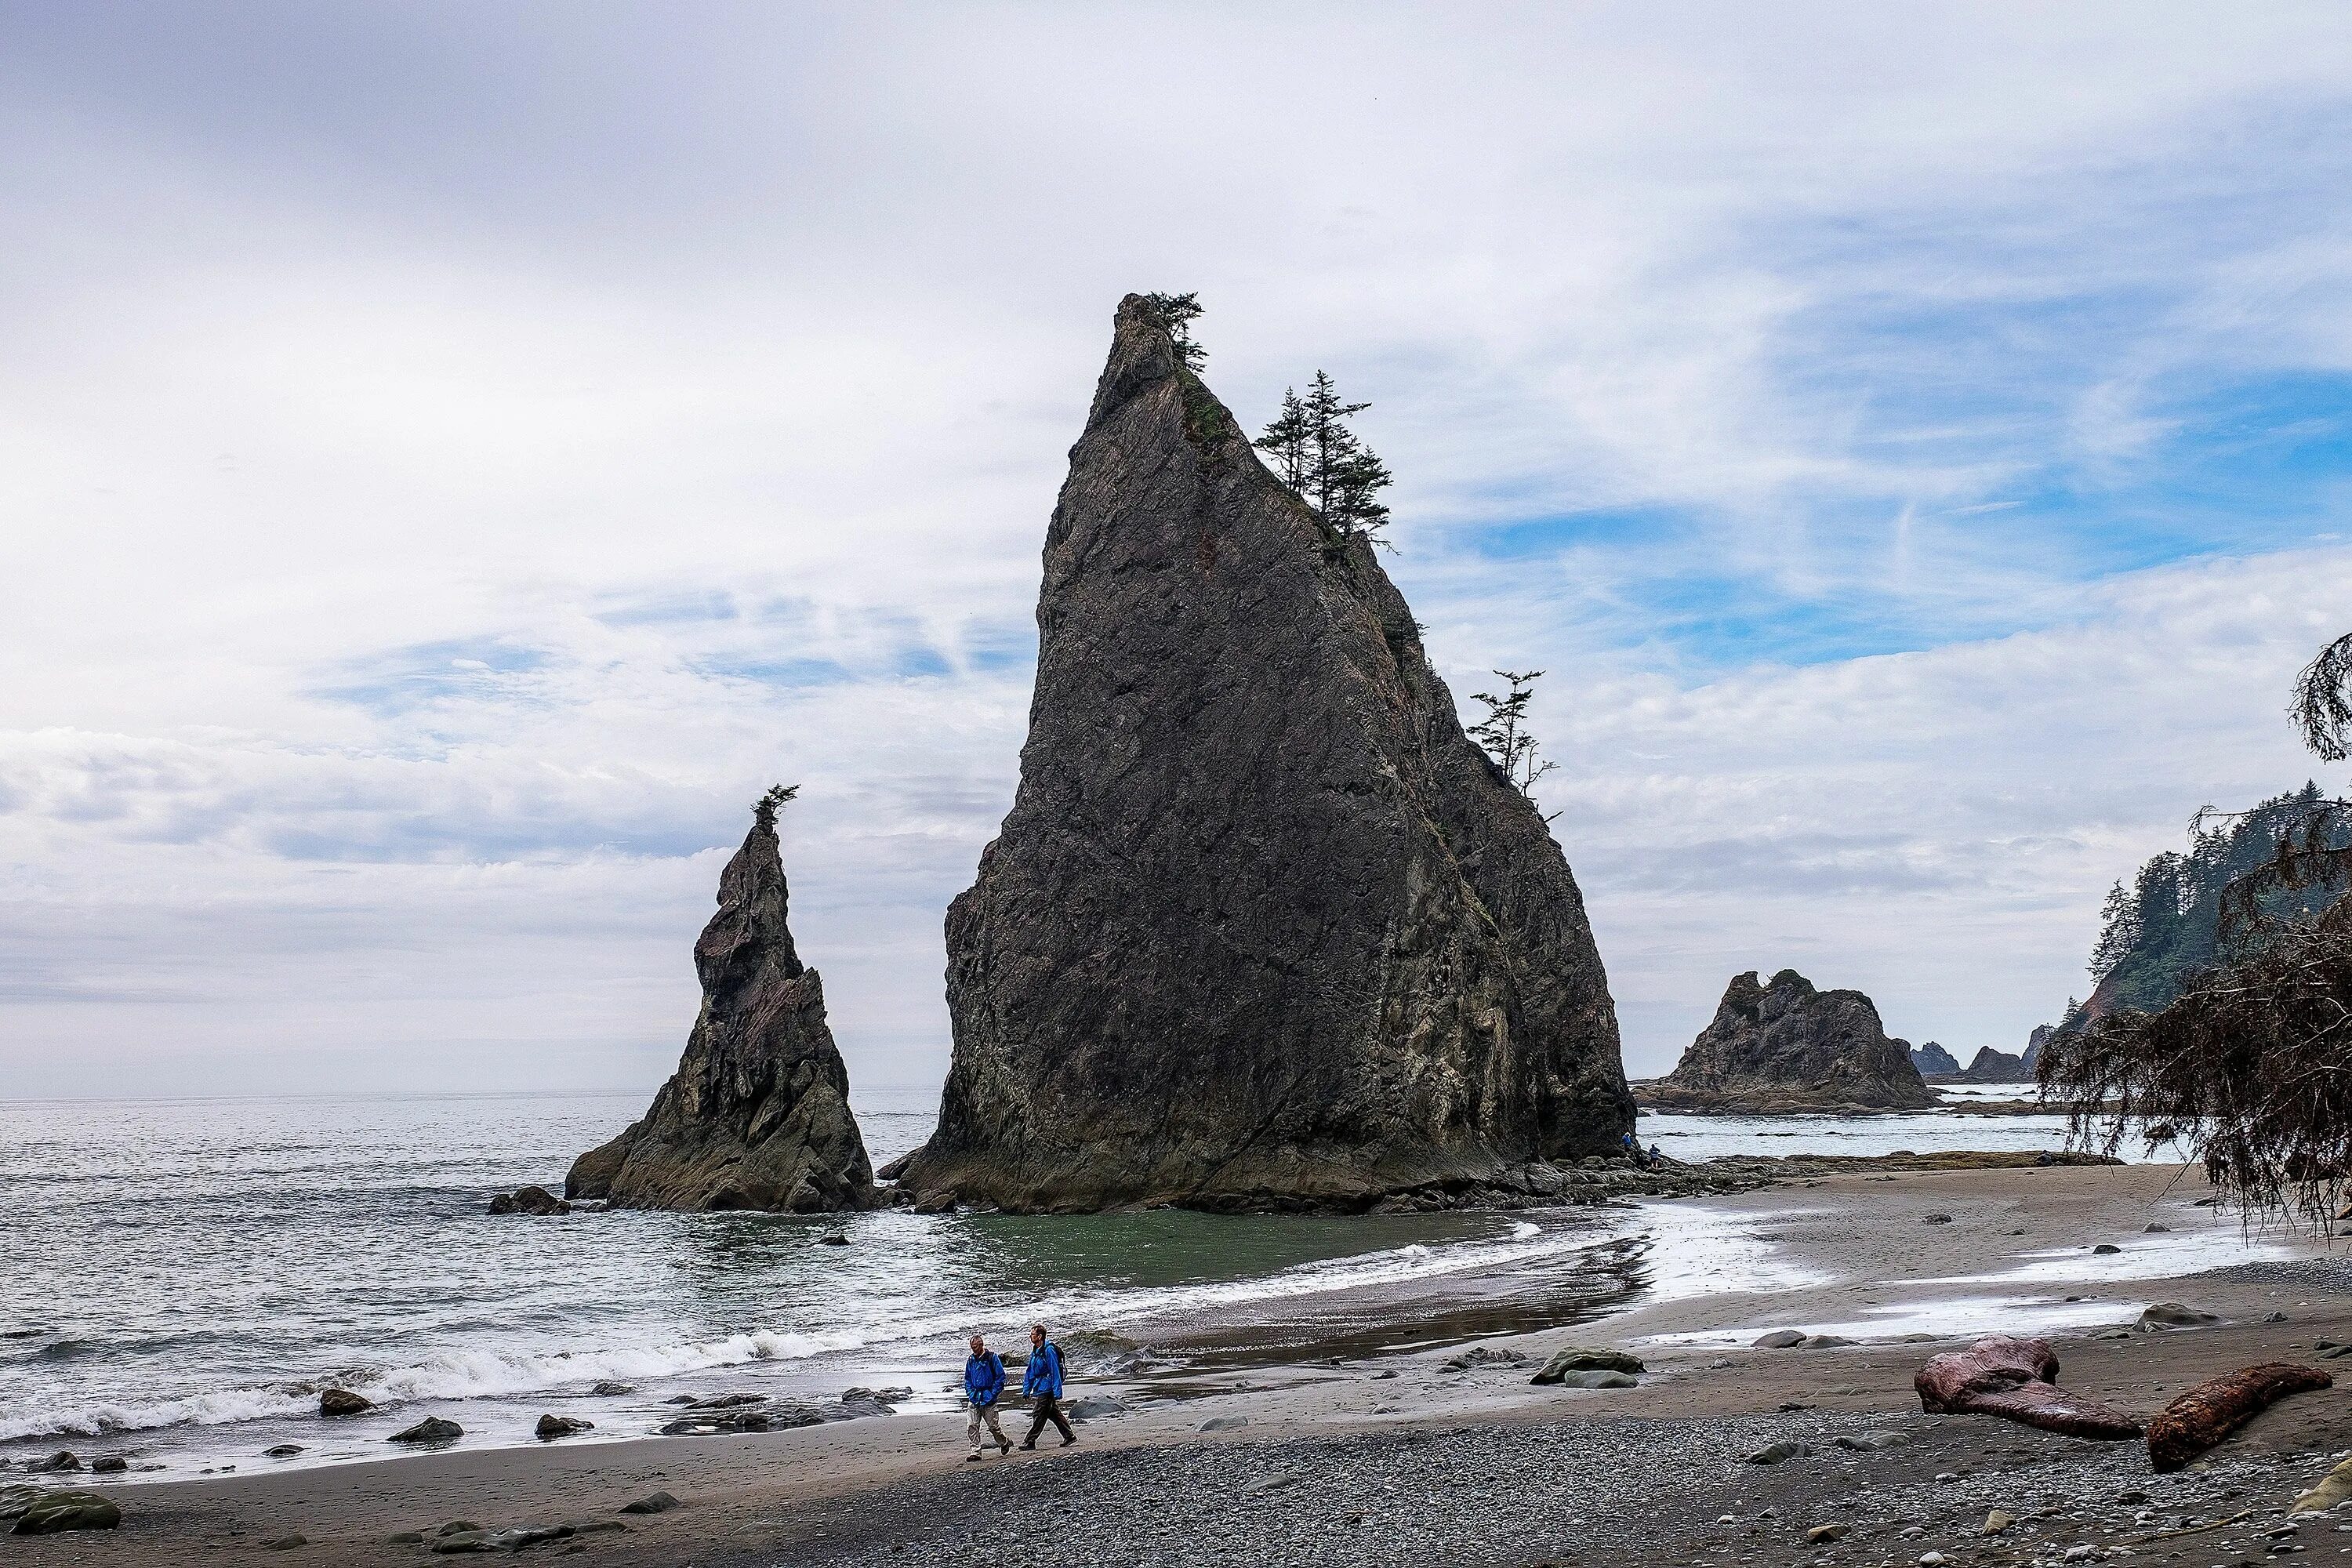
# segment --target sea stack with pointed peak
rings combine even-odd
[[[1643,1104],[1664,1109],[1742,1114],[1916,1110],[1938,1103],[1916,1067],[1907,1042],[1886,1035],[1874,1002],[1859,990],[1821,990],[1791,968],[1761,984],[1755,971],[1732,979],[1710,1024],[1698,1035],[1666,1079],[1634,1086]]]
[[[953,1055],[936,1132],[899,1174],[921,1205],[979,1202],[1033,1213],[1168,1203],[1211,1209],[1413,1207],[1477,1201],[1549,1174],[1539,1163],[1614,1152],[1632,1121],[1612,1003],[1575,880],[1542,816],[1466,736],[1408,608],[1363,538],[1337,533],[1264,467],[1234,418],[1182,361],[1154,306],[1129,295],[1045,540],[1036,681],[1015,804],[946,921]]]
[[[780,787],[756,805],[751,830],[721,874],[717,911],[696,942],[695,960],[704,998],[683,1058],[645,1116],[612,1141],[578,1157],[566,1179],[566,1198],[607,1198],[614,1207],[700,1211],[740,1209],[814,1214],[867,1208],[877,1203],[868,1156],[847,1101],[847,1071],[828,1027],[819,974],[800,963],[788,925],[788,892],[775,826],[777,809],[793,792]]]

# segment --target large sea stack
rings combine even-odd
[[[1765,984],[1753,971],[1732,979],[1710,1024],[1698,1035],[1667,1079],[1639,1086],[1643,1102],[1665,1109],[1749,1113],[1924,1109],[1937,1103],[1913,1061],[1907,1043],[1887,1036],[1872,999],[1854,990],[1820,991],[1794,970],[1782,970]]]
[[[800,963],[787,923],[788,895],[775,826],[777,795],[757,805],[753,826],[720,877],[719,909],[696,942],[695,960],[704,998],[683,1058],[643,1119],[574,1163],[565,1183],[567,1198],[608,1198],[614,1207],[702,1211],[744,1209],[809,1213],[865,1208],[877,1202],[868,1156],[846,1100],[847,1071],[828,1028],[819,974]]]
[[[1152,305],[1132,295],[1118,308],[1114,342],[1045,540],[1038,669],[1015,804],[946,922],[953,1057],[936,1133],[899,1178],[926,1205],[959,1200],[1039,1212],[1166,1203],[1216,1209],[1418,1205],[1537,1178],[1531,1163],[1612,1151],[1632,1122],[1612,1004],[1575,881],[1541,815],[1465,735],[1408,608],[1362,538],[1336,532],[1263,466],[1232,416],[1181,361]]]

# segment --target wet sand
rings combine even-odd
[[[1958,1561],[2014,1562],[2150,1534],[2133,1514],[2204,1517],[2232,1489],[2242,1506],[2279,1507],[2352,1440],[2352,1394],[2336,1389],[2292,1400],[2254,1423],[2187,1479],[2152,1478],[2141,1446],[2073,1442],[1979,1417],[1922,1417],[1909,1380],[1926,1354],[1991,1330],[2047,1333],[2071,1386],[2146,1415],[2200,1379],[2260,1360],[2308,1358],[2315,1338],[2352,1339],[2352,1276],[2309,1239],[2273,1238],[2252,1263],[2235,1220],[2194,1205],[2207,1192],[2195,1172],[2142,1166],[1843,1174],[1735,1196],[1658,1203],[1648,1293],[1637,1306],[1590,1324],[1478,1339],[1491,1361],[1449,1370],[1458,1346],[1391,1352],[1322,1342],[1313,1360],[1220,1365],[1220,1324],[1197,1321],[1152,1337],[1201,1352],[1184,1374],[1073,1389],[1135,1401],[1132,1411],[1087,1422],[1079,1447],[965,1464],[961,1415],[908,1415],[769,1434],[458,1451],[376,1463],[112,1488],[127,1512],[121,1530],[7,1541],[9,1560],[29,1563],[417,1563],[430,1547],[387,1539],[461,1521],[494,1526],[616,1520],[619,1506],[659,1489],[681,1500],[677,1510],[527,1550],[619,1564],[901,1561],[1214,1562],[1911,1562],[1933,1546]],[[1534,1364],[1566,1342],[1627,1346],[1652,1368],[1634,1390],[1567,1390],[1530,1385]],[[2158,1300],[2179,1300],[2222,1318],[2219,1326],[2097,1339]],[[2227,1565],[2250,1559],[2196,1534],[2133,1546],[2134,1561]],[[1955,1533],[1995,1490],[2021,1516],[2059,1499],[2060,1513],[1995,1538]],[[1854,1346],[1775,1351],[1748,1348],[1761,1332],[1785,1327],[1845,1335]],[[1776,1436],[1811,1443],[1816,1455],[1764,1468],[1742,1458]],[[1854,1513],[1854,1533],[1831,1549],[1807,1546],[1799,1525]],[[1902,1429],[1915,1440],[1883,1451],[1837,1448],[1836,1435]]]

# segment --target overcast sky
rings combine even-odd
[[[1360,427],[1396,472],[1393,571],[1458,696],[1496,667],[1544,668],[1536,726],[1559,767],[1538,789],[1588,898],[1636,1073],[1664,1071],[1738,971],[1785,967],[1873,994],[1895,1034],[2011,1049],[2081,993],[2101,894],[2210,803],[2241,805],[2314,776],[2281,711],[2294,668],[2352,618],[2352,14],[2336,5],[1147,7],[0,3],[0,1095],[654,1086],[674,1063],[696,1005],[688,948],[761,787],[802,784],[783,826],[797,939],[822,972],[855,1083],[931,1085],[948,1058],[940,918],[1011,801],[1031,679],[1042,533],[1124,291],[1197,289],[1211,384],[1252,427],[1318,366],[1372,405]]]

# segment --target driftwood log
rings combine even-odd
[[[2276,1363],[2252,1366],[2209,1381],[2177,1397],[2147,1426],[2147,1438],[2153,1468],[2159,1472],[2177,1471],[2282,1397],[2332,1386],[2331,1375],[2304,1363]]]
[[[2054,1385],[2060,1363],[2047,1341],[1993,1335],[1979,1341],[1965,1352],[1947,1352],[1930,1358],[1915,1377],[1915,1387],[1927,1414],[1989,1414],[2070,1436],[2099,1439],[2124,1439],[2140,1436],[2142,1428],[2132,1417],[2107,1405],[2069,1393]]]

